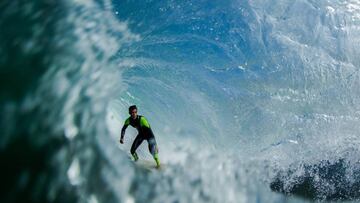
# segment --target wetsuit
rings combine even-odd
[[[125,120],[125,122],[122,128],[121,134],[121,138],[123,138],[124,137],[126,128],[130,125],[138,130],[138,134],[135,139],[131,147],[130,151],[136,162],[137,159],[138,161],[138,157],[136,153],[136,150],[141,144],[146,139],[148,143],[148,147],[150,152],[153,156],[158,165],[159,165],[158,160],[158,151],[156,141],[153,133],[149,124],[145,118],[144,116],[138,115],[136,119],[132,119],[131,116]]]

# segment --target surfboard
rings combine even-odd
[[[162,162],[160,166],[161,167],[157,167],[155,161],[153,160],[148,160],[140,159],[136,161],[133,160],[133,158],[129,157],[134,163],[136,166],[150,171],[159,170],[161,171],[162,170],[166,167],[165,166]]]
[[[165,166],[164,164],[161,164],[160,167],[157,167],[155,161],[153,160],[149,161],[151,160],[143,160],[139,159],[139,160],[135,162],[135,165],[141,168],[143,168],[147,170],[154,171],[159,171],[164,170]]]

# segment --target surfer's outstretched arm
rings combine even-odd
[[[121,132],[120,143],[123,144],[124,142],[124,137],[127,126],[128,127],[130,120],[129,122],[129,118],[127,119],[126,120],[122,128]]]

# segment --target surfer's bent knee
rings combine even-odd
[[[149,146],[149,150],[150,152],[153,156],[158,153],[158,150],[155,138],[150,138],[148,141]]]

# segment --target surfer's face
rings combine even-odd
[[[130,114],[132,119],[136,119],[137,115],[137,109],[133,109]]]

